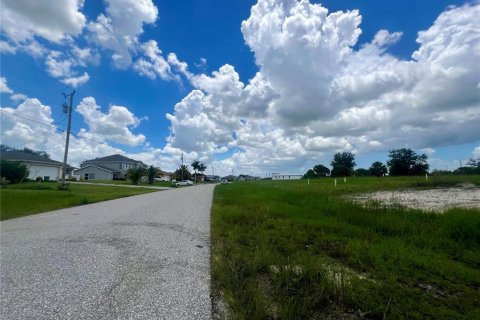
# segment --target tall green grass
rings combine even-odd
[[[137,188],[129,188],[87,185],[71,184],[67,190],[58,190],[58,183],[54,182],[31,182],[22,184],[3,186],[0,190],[0,219],[4,220],[43,212],[70,207],[135,195],[156,191],[155,189]]]
[[[305,181],[268,181],[230,184],[216,187],[212,212],[212,287],[215,294],[222,297],[229,307],[229,319],[340,319],[345,318],[394,319],[480,319],[480,210],[452,209],[442,214],[379,206],[366,208],[352,202],[345,195],[354,193],[405,188],[429,188],[437,186],[450,186],[466,180],[480,186],[480,177],[432,177],[426,182],[424,177],[402,178],[387,178],[379,180],[375,178],[349,178],[346,185],[339,179],[335,189],[332,179]]]

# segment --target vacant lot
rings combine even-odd
[[[425,210],[437,212],[442,212],[451,208],[480,208],[480,187],[473,184],[463,183],[452,187],[438,187],[433,189],[423,190],[402,190],[380,191],[372,193],[360,195],[354,195],[353,199],[357,202],[372,206],[380,205],[393,206],[404,206],[408,208]]]
[[[423,178],[386,178],[379,181],[375,178],[348,179],[346,185],[341,178],[336,188],[332,178],[312,181],[293,181],[237,183],[216,187],[212,212],[212,281],[217,303],[216,312],[225,314],[234,319],[472,319],[480,319],[480,209],[455,208],[446,210],[442,214],[407,208],[403,206],[365,206],[352,201],[352,195],[385,190],[407,189],[424,190],[436,187],[449,187],[465,181],[480,186],[480,177],[433,177],[427,181]]]
[[[112,187],[74,184],[70,185],[69,190],[58,190],[58,182],[30,182],[21,184],[4,186],[0,189],[0,206],[1,212],[0,219],[4,220],[27,215],[59,209],[92,203],[156,191],[158,190],[142,188],[132,188]]]

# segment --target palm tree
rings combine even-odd
[[[180,177],[183,179],[181,180],[187,179],[191,179],[191,174],[189,170],[187,165],[182,165],[175,171],[175,175],[178,179]]]
[[[195,178],[194,179],[195,183],[197,183],[197,177],[196,179],[197,174],[197,170],[199,170],[201,163],[197,160],[196,160],[192,162],[191,166],[194,170],[194,174]]]
[[[207,167],[204,163],[200,163],[198,168],[199,172],[203,174],[207,168]]]
[[[157,172],[160,169],[158,168],[157,168],[152,165],[150,165],[147,171],[148,183],[152,185],[153,185],[155,176],[156,176]]]
[[[138,183],[142,176],[143,176],[147,173],[146,172],[145,168],[141,167],[137,167],[139,168],[132,168],[127,171],[127,177],[134,185],[138,185]]]

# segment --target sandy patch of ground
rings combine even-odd
[[[480,188],[472,184],[461,184],[454,187],[438,188],[426,190],[406,190],[384,191],[367,194],[357,195],[353,197],[354,201],[365,204],[374,203],[379,203],[388,206],[403,206],[409,208],[426,210],[427,211],[439,211],[441,212],[453,207],[472,208],[480,208]]]

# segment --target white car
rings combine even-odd
[[[182,180],[175,183],[177,184],[175,185],[180,186],[193,185],[193,182],[189,180]]]

